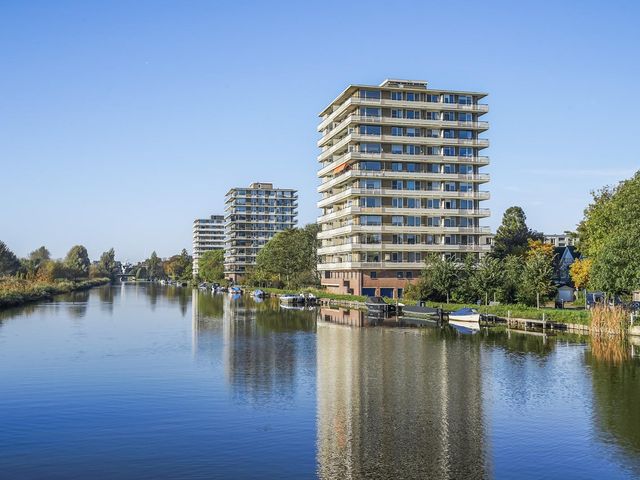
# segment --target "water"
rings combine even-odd
[[[272,300],[259,303],[180,288],[145,285],[121,285],[63,296],[51,302],[0,312],[0,477],[10,479],[235,478],[507,478],[640,478],[640,361],[635,356],[640,347],[567,336],[547,337],[492,331],[464,336],[451,329],[394,328],[394,321],[381,326],[353,327],[363,321],[355,311],[281,311]]]

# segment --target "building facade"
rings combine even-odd
[[[197,277],[199,269],[199,259],[204,252],[211,250],[220,250],[224,248],[224,215],[211,215],[209,218],[195,219],[193,223],[193,275]]]
[[[544,235],[544,242],[552,245],[555,247],[562,247],[575,246],[575,238],[567,234],[551,234],[549,235]]]
[[[367,295],[401,296],[408,282],[418,278],[429,253],[461,259],[466,255],[479,256],[491,248],[481,240],[490,230],[479,223],[491,212],[480,203],[489,198],[489,192],[479,188],[489,181],[489,175],[479,170],[489,164],[489,158],[480,153],[490,144],[478,136],[489,128],[488,123],[479,119],[488,111],[488,106],[478,102],[487,94],[429,89],[424,81],[385,80],[380,86],[350,85],[321,112],[319,154],[320,230],[319,268],[322,284],[331,291]]]
[[[296,190],[274,188],[272,183],[253,183],[247,187],[232,188],[226,195],[225,204],[225,277],[236,283],[242,282],[249,268],[255,265],[258,252],[277,233],[297,226],[297,214],[298,198]]]

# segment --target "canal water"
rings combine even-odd
[[[634,356],[640,348],[616,341],[564,336],[551,337],[493,330],[468,335],[451,328],[410,328],[390,322],[375,326],[364,321],[357,313],[331,309],[305,311],[283,310],[272,300],[262,302],[182,288],[125,283],[59,297],[54,301],[0,312],[0,478],[15,479],[311,478],[334,479],[448,478],[453,479],[515,478],[611,479],[640,477],[640,360]]]

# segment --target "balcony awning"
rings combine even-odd
[[[347,160],[341,164],[335,168],[334,167],[333,173],[334,175],[340,173],[346,169],[348,165],[348,160]]]

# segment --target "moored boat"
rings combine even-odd
[[[396,305],[387,303],[384,301],[383,297],[377,296],[368,297],[365,303],[369,314],[374,315],[393,315],[400,314],[401,312],[402,305],[398,303],[398,307],[396,309]]]
[[[257,289],[252,292],[252,296],[256,298],[264,298],[266,297],[266,293],[263,291],[259,289]]]
[[[480,314],[476,309],[470,308],[463,308],[450,313],[448,314],[449,320],[450,321],[470,323],[479,323],[480,319]]]

